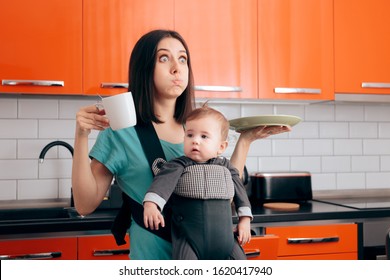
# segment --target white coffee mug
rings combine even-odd
[[[133,99],[131,91],[124,93],[102,98],[102,104],[104,108],[106,115],[109,120],[112,130],[117,130],[137,125],[136,124],[136,113]]]

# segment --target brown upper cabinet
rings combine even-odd
[[[128,81],[128,68],[131,51],[137,40],[145,33],[153,29],[162,28],[173,29],[174,20],[173,13],[174,11],[173,0],[155,0],[151,1],[139,0],[118,0],[114,1],[110,0],[83,0],[83,63],[84,67],[83,76],[83,93],[91,95],[109,95],[127,91]]]
[[[82,87],[82,0],[33,0],[14,0],[12,1],[2,1],[0,12],[0,24],[2,28],[0,51],[0,92],[14,93],[71,94],[80,94]]]
[[[293,99],[316,100],[334,100],[333,53],[333,0],[258,0],[258,67],[259,99]]]
[[[373,1],[367,0],[334,0],[335,36],[335,89],[336,93],[361,93],[390,94],[390,39],[389,35],[390,19],[389,15],[390,7],[390,1],[386,0],[377,0]]]
[[[175,0],[175,28],[186,40],[190,49],[195,82],[196,97],[203,98],[257,98],[257,0],[198,0],[194,1],[182,0]]]

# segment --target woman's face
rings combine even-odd
[[[175,99],[181,95],[188,85],[189,71],[187,61],[187,53],[184,47],[180,41],[174,38],[164,38],[159,43],[157,47],[156,62],[154,74],[154,83],[157,94],[156,98],[173,98]]]

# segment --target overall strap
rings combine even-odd
[[[127,244],[124,238],[131,224],[131,216],[138,225],[168,241],[171,242],[170,219],[171,214],[169,208],[167,208],[167,213],[165,213],[166,225],[164,228],[160,227],[159,230],[152,230],[149,228],[145,228],[143,220],[143,206],[131,198],[123,192],[122,195],[123,201],[122,206],[117,215],[112,226],[111,231],[115,238],[117,244],[120,245]],[[151,122],[144,124],[137,124],[135,127],[137,134],[150,167],[152,170],[152,165],[156,158],[161,158],[165,159],[165,155],[156,132]]]

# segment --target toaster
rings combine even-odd
[[[248,195],[252,205],[259,205],[269,202],[304,202],[312,199],[311,173],[304,171],[299,171],[297,172],[255,172],[250,175],[250,182],[247,189]]]

